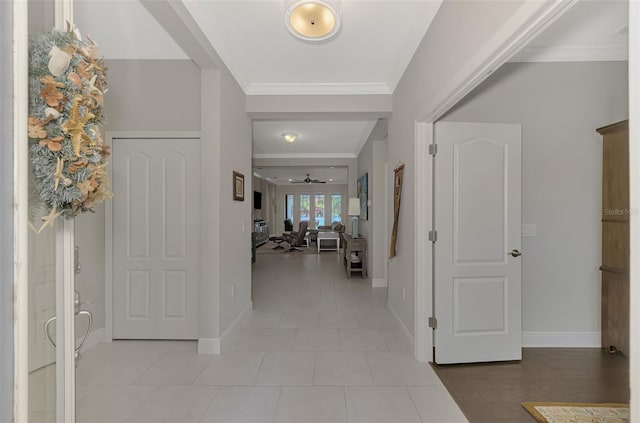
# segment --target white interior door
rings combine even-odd
[[[440,122],[435,125],[435,140],[437,144],[435,190],[435,227],[438,236],[435,245],[435,303],[434,308],[437,324],[435,331],[435,360],[438,364],[514,360],[521,360],[521,260],[519,253],[521,246],[521,125]]]
[[[195,139],[115,139],[113,145],[113,273],[113,338],[120,339],[197,339],[197,303],[199,272],[200,170],[200,142]]]

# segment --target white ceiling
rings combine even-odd
[[[305,42],[290,34],[284,24],[285,0],[183,0],[184,4],[225,63],[247,94],[341,94],[362,93],[391,94],[396,86],[441,4],[441,0],[342,0],[342,27],[336,36],[329,40],[318,43]]]
[[[348,184],[348,168],[339,166],[331,167],[308,166],[310,167],[258,167],[254,168],[254,175],[278,185],[321,186],[326,184],[291,184],[288,179],[303,180],[308,173],[311,179],[325,180],[327,185],[334,184]]]
[[[628,0],[580,0],[568,11],[560,17],[524,49],[517,54],[511,61],[540,62],[573,61],[598,61],[627,60],[627,50]]]
[[[284,0],[174,0],[183,2],[247,94],[392,93],[440,5],[441,0],[342,0],[342,29],[334,39],[314,45],[297,39],[286,30],[284,23]],[[627,40],[627,0],[580,0],[511,61],[551,61],[626,60]],[[82,32],[91,34],[100,46],[100,54],[109,59],[189,59],[182,50],[137,0],[75,0],[75,21]],[[253,130],[253,157],[356,157],[374,126],[374,121],[273,121],[254,121]],[[292,144],[284,142],[281,135],[284,131],[299,133],[299,140]],[[304,178],[303,172],[295,178]]]
[[[355,158],[366,142],[376,122],[375,120],[370,121],[253,121],[253,158],[291,157],[296,158],[330,157],[337,158]],[[295,133],[299,135],[295,143],[288,143],[283,138],[282,133]]]

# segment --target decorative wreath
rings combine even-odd
[[[97,44],[90,38],[83,40],[78,31],[68,27],[66,32],[53,31],[30,38],[29,103],[28,134],[30,142],[30,153],[32,193],[38,197],[43,216],[39,232],[61,215],[69,219],[81,212],[93,211],[93,207],[112,196],[105,168],[110,148],[104,144],[99,127],[103,122],[103,96],[107,89],[106,70],[103,60],[97,58]]]

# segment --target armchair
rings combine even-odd
[[[289,251],[299,251],[298,247],[303,245],[308,226],[308,221],[301,221],[299,225],[298,231],[293,231],[289,233],[283,233],[283,237],[285,241],[289,243],[290,247],[289,246]]]

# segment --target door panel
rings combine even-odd
[[[438,240],[435,244],[435,307],[438,324],[435,330],[435,361],[440,364],[521,359],[521,259],[509,255],[510,250],[520,250],[521,212],[521,129],[519,125],[440,122],[435,127],[438,152],[436,157],[435,228],[438,233]]]
[[[113,338],[130,339],[195,339],[197,335],[197,293],[199,277],[199,223],[200,173],[199,140],[187,139],[119,139],[114,141],[113,178],[114,191],[113,212]]]

